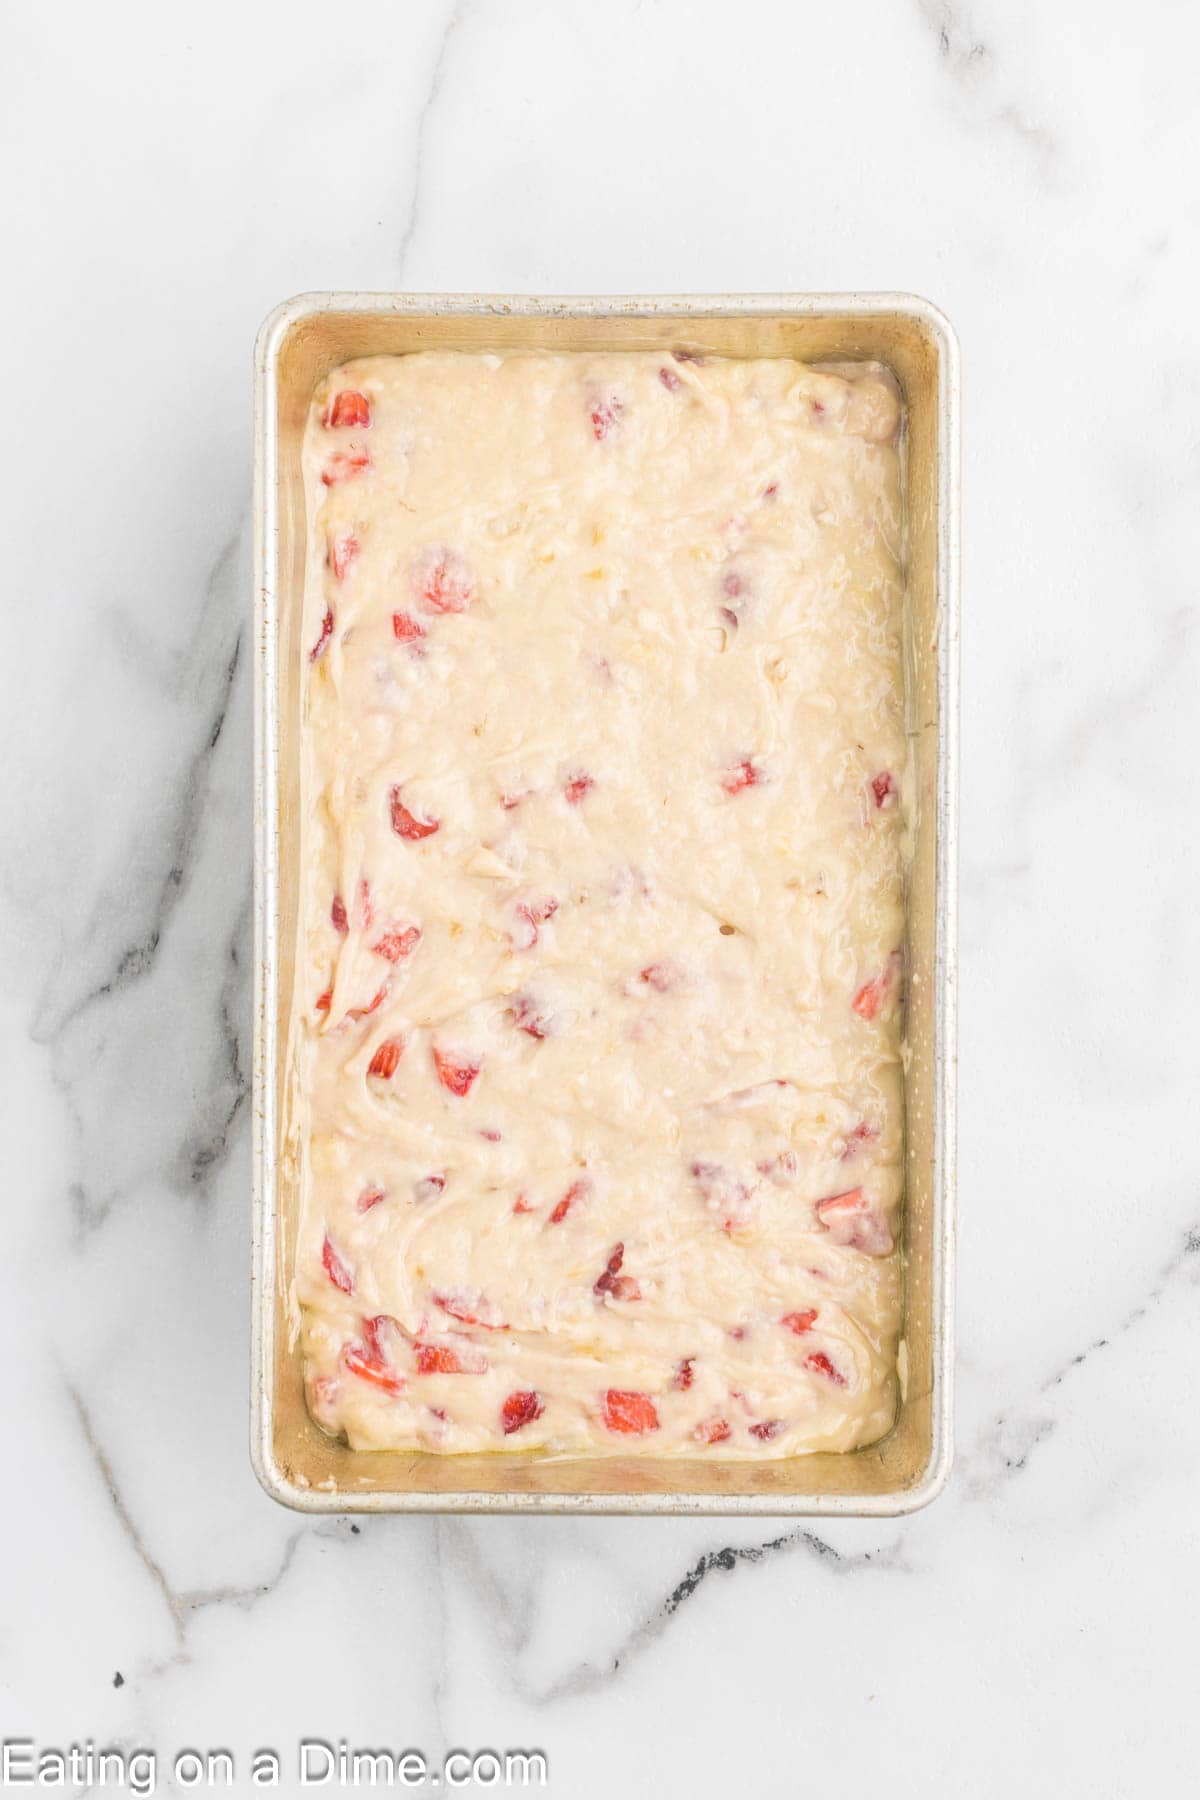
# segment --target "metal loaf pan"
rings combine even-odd
[[[941,1490],[950,1465],[953,1318],[958,586],[958,370],[954,332],[935,307],[906,295],[553,298],[315,293],[284,303],[265,320],[257,343],[255,406],[256,819],[252,1455],[261,1482],[277,1500],[305,1511],[603,1512],[892,1516],[918,1508]],[[312,392],[329,369],[352,357],[422,350],[668,350],[677,345],[723,357],[784,356],[811,361],[879,360],[895,371],[905,400],[908,569],[906,606],[908,709],[917,778],[916,834],[908,908],[905,1266],[902,1402],[894,1429],[866,1450],[772,1461],[712,1462],[636,1457],[556,1459],[516,1453],[464,1456],[354,1452],[321,1433],[306,1413],[290,1294],[296,1223],[295,1186],[283,1137],[298,886],[299,650],[306,519],[299,452]]]

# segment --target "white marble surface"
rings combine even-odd
[[[94,6],[79,1],[9,11],[3,131],[7,180],[3,786],[5,1365],[3,1735],[235,1750],[341,1735],[359,1744],[544,1747],[559,1796],[780,1794],[1171,1797],[1195,1792],[1197,1379],[1197,646],[1200,185],[1195,7],[1025,0],[761,0],[447,1]],[[301,1521],[262,1496],[247,1463],[248,961],[250,952],[249,367],[256,324],[280,297],[317,286],[573,292],[910,288],[939,301],[960,328],[966,379],[959,1463],[946,1496],[911,1521],[792,1529],[698,1521]]]

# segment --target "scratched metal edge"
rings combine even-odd
[[[257,335],[254,364],[254,1003],[250,1444],[252,1468],[267,1494],[285,1506],[307,1513],[366,1512],[583,1514],[797,1517],[900,1517],[925,1507],[943,1491],[953,1462],[956,1232],[957,971],[960,563],[960,364],[957,334],[944,312],[918,295],[896,292],[797,295],[613,296],[441,295],[314,291],[285,300],[267,315]],[[278,722],[276,675],[279,549],[277,359],[287,335],[299,322],[325,314],[435,312],[554,318],[711,315],[850,316],[893,312],[922,324],[938,352],[938,520],[935,579],[938,652],[935,956],[935,1104],[931,1442],[927,1461],[915,1483],[876,1494],[803,1493],[719,1496],[688,1493],[436,1493],[406,1490],[334,1491],[303,1486],[281,1467],[274,1449],[275,1272],[277,1232]]]

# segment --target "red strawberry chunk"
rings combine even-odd
[[[433,1173],[417,1180],[414,1186],[414,1197],[419,1202],[423,1202],[433,1198],[445,1190],[446,1178],[444,1174],[438,1173]]]
[[[388,1081],[394,1076],[405,1047],[404,1039],[390,1039],[384,1041],[376,1048],[368,1067],[368,1074]]]
[[[693,1434],[696,1439],[704,1444],[712,1445],[728,1440],[731,1435],[730,1424],[723,1418],[717,1418],[697,1425]]]
[[[594,436],[598,442],[604,440],[618,425],[624,410],[624,404],[619,398],[610,395],[593,398],[590,404],[589,416]]]
[[[846,1135],[840,1161],[851,1160],[865,1144],[876,1139],[879,1130],[862,1120]]]
[[[893,1248],[893,1237],[888,1224],[859,1187],[817,1201],[815,1209],[819,1223],[829,1234],[832,1241],[840,1246],[855,1249],[869,1255],[882,1256],[889,1254]]]
[[[332,990],[328,989],[318,996],[315,1002],[315,1011],[319,1014],[327,1014],[330,1009],[332,1000]]]
[[[568,778],[563,789],[564,796],[568,804],[575,806],[579,805],[587,794],[591,791],[595,784],[593,779],[588,773],[579,773]]]
[[[752,1423],[749,1428],[750,1434],[760,1441],[769,1441],[777,1435],[782,1428],[783,1421],[777,1419]]]
[[[420,1343],[414,1346],[414,1353],[419,1374],[477,1374],[485,1372],[488,1366],[486,1359],[471,1353],[464,1358],[450,1347]]]
[[[898,785],[891,771],[884,771],[872,778],[871,787],[877,808],[881,809],[894,804],[899,792]]]
[[[764,778],[763,773],[750,758],[743,758],[726,770],[722,776],[720,785],[726,794],[732,796],[746,789],[760,784]]]
[[[394,1396],[404,1392],[406,1385],[404,1378],[392,1366],[373,1358],[359,1345],[347,1345],[342,1354],[342,1361],[347,1370],[366,1382],[374,1385]]]
[[[438,1080],[449,1092],[458,1097],[466,1097],[480,1072],[481,1064],[432,1046],[432,1054]]]
[[[536,1004],[528,995],[516,995],[508,1009],[508,1014],[516,1028],[538,1040],[542,1040],[547,1036],[550,1025],[549,1016],[539,1010]]]
[[[390,962],[395,963],[409,956],[422,936],[420,929],[414,926],[395,926],[388,929],[372,947],[373,953],[382,957]]]
[[[660,1420],[651,1396],[643,1392],[609,1389],[604,1396],[603,1407],[604,1424],[612,1431],[627,1434],[641,1434],[658,1429]]]
[[[539,941],[539,926],[552,918],[558,910],[558,899],[550,897],[544,899],[516,903],[514,910],[518,923],[516,931],[510,934],[514,948],[521,950],[533,949]]]
[[[328,553],[328,560],[337,581],[343,581],[352,563],[359,554],[360,546],[354,534],[347,533],[335,538],[331,543]]]
[[[309,663],[314,663],[321,657],[331,638],[334,628],[334,613],[327,606],[319,635],[309,654]]]
[[[443,1311],[460,1322],[492,1330],[508,1329],[497,1308],[481,1294],[474,1294],[463,1291],[439,1292],[432,1293],[433,1302]]]
[[[601,1296],[611,1291],[622,1265],[624,1254],[624,1244],[618,1241],[611,1253],[605,1268],[594,1284],[593,1292]]]
[[[373,906],[369,883],[364,877],[359,881],[358,903],[363,931],[369,930],[373,921]]]
[[[806,1309],[799,1311],[795,1311],[782,1316],[780,1323],[796,1335],[802,1335],[810,1331],[818,1317],[818,1309]]]
[[[549,1224],[557,1224],[566,1218],[573,1204],[587,1197],[591,1191],[591,1182],[587,1177],[581,1177],[574,1181],[553,1209],[549,1217]]]
[[[371,466],[371,459],[366,452],[351,453],[345,452],[336,452],[330,458],[321,474],[321,480],[324,485],[331,487],[343,482],[355,479]]]
[[[406,612],[398,611],[392,614],[393,633],[397,641],[409,643],[422,639],[426,636],[425,630],[416,619]]]
[[[535,1208],[529,1205],[523,1192],[522,1193],[517,1196],[512,1209],[513,1214],[533,1215]]]
[[[401,788],[397,785],[390,790],[390,814],[392,830],[401,838],[410,841],[419,841],[436,833],[440,827],[440,820],[420,819],[405,806],[401,798]]]
[[[346,1295],[352,1295],[354,1291],[354,1277],[351,1269],[339,1254],[327,1232],[323,1242],[321,1261],[326,1273],[331,1282]]]
[[[501,1414],[504,1435],[509,1435],[540,1418],[544,1411],[544,1401],[535,1390],[518,1390],[508,1395],[503,1403]]]
[[[640,1285],[635,1278],[625,1275],[617,1276],[611,1290],[611,1295],[614,1301],[627,1302],[639,1301],[642,1297]]]
[[[680,1361],[671,1385],[685,1391],[692,1386],[694,1378],[694,1357],[689,1356]]]
[[[343,390],[336,394],[327,409],[323,422],[325,428],[368,428],[371,422],[370,404],[366,396],[354,390]]]
[[[384,1001],[388,990],[388,985],[386,981],[375,995],[365,1006],[349,1009],[346,1015],[348,1019],[357,1021],[374,1013]]]
[[[659,369],[659,380],[668,391],[675,391],[681,386],[680,379],[674,371],[664,366]]]
[[[365,1213],[380,1203],[386,1198],[383,1190],[378,1188],[368,1188],[361,1193],[356,1202],[356,1208],[360,1214]]]
[[[843,1388],[847,1386],[846,1377],[839,1372],[824,1352],[814,1351],[804,1358],[804,1367]]]
[[[890,991],[900,960],[897,954],[893,954],[885,968],[862,985],[855,995],[852,1004],[852,1009],[865,1020],[873,1020]]]
[[[414,568],[413,586],[420,603],[426,610],[436,614],[462,613],[470,606],[475,592],[474,578],[463,558],[453,550],[439,547],[428,550],[418,560]]]
[[[331,904],[331,921],[335,930],[340,935],[346,935],[348,931],[348,919],[345,904],[340,894],[335,894]]]

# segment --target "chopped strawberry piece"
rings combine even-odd
[[[693,1436],[702,1443],[712,1445],[728,1440],[731,1435],[730,1424],[723,1418],[717,1418],[703,1423],[696,1427]]]
[[[383,1314],[372,1317],[364,1317],[362,1321],[362,1333],[363,1343],[367,1356],[376,1363],[386,1361],[384,1334],[387,1326],[396,1322],[388,1315]]]
[[[385,1194],[383,1190],[378,1188],[368,1188],[361,1193],[356,1202],[356,1207],[359,1213],[366,1213],[385,1199]]]
[[[344,902],[340,894],[335,894],[331,904],[331,921],[335,930],[340,935],[346,935],[348,931],[348,918]]]
[[[414,1185],[414,1197],[419,1202],[426,1201],[435,1197],[445,1190],[446,1178],[444,1174],[435,1173],[419,1179]]]
[[[390,962],[395,963],[409,956],[422,936],[420,929],[414,926],[396,926],[388,929],[372,947],[373,953],[382,957]]]
[[[394,1076],[405,1047],[404,1039],[390,1039],[384,1041],[376,1048],[368,1067],[368,1074],[388,1081]]]
[[[622,1265],[624,1254],[624,1244],[619,1241],[611,1253],[605,1268],[594,1284],[593,1292],[601,1297],[612,1290]]]
[[[880,809],[893,804],[899,793],[898,785],[891,771],[883,771],[872,779],[870,784],[875,800],[876,807]]]
[[[836,1385],[843,1388],[847,1386],[846,1377],[839,1372],[824,1352],[814,1351],[804,1358],[804,1367],[830,1380]]]
[[[815,1208],[819,1223],[829,1234],[832,1241],[840,1246],[855,1249],[869,1255],[880,1256],[889,1254],[893,1248],[893,1238],[889,1225],[866,1197],[863,1188],[859,1187],[818,1201]]]
[[[548,1015],[538,1010],[536,1003],[527,995],[516,995],[508,1009],[508,1014],[516,1028],[538,1040],[542,1040],[548,1035],[550,1020]]]
[[[514,1214],[523,1214],[530,1215],[534,1213],[535,1209],[527,1203],[524,1193],[518,1195],[512,1209]]]
[[[321,657],[331,638],[334,628],[334,613],[327,606],[319,635],[309,654],[309,663],[314,663]]]
[[[574,806],[579,805],[595,785],[594,780],[589,774],[581,773],[569,778],[564,785],[563,792],[567,803]]]
[[[729,629],[735,631],[739,629],[740,623],[737,613],[731,608],[722,606],[719,610],[721,618]]]
[[[404,1378],[393,1367],[368,1355],[359,1345],[347,1345],[342,1354],[343,1364],[349,1371],[365,1381],[379,1387],[391,1395],[398,1395],[405,1391],[406,1384]]]
[[[366,396],[354,390],[343,390],[336,394],[327,409],[323,422],[325,428],[368,428],[371,422],[370,404]]]
[[[457,552],[444,548],[433,548],[423,554],[414,566],[413,587],[420,602],[426,610],[437,614],[462,613],[470,606],[475,592],[474,578],[465,562]]]
[[[398,611],[392,614],[394,637],[401,642],[413,642],[426,636],[425,630],[416,619],[406,612]]]
[[[852,1159],[864,1144],[874,1140],[878,1135],[878,1129],[862,1120],[846,1135],[840,1160],[844,1161]]]
[[[352,1295],[354,1291],[354,1279],[352,1271],[339,1254],[327,1232],[323,1242],[321,1261],[326,1273],[331,1282],[346,1295]]]
[[[511,1392],[503,1402],[501,1415],[504,1435],[509,1435],[540,1418],[544,1411],[544,1402],[536,1391],[524,1390]]]
[[[693,1162],[690,1167],[691,1174],[709,1211],[720,1218],[723,1229],[729,1233],[745,1222],[747,1208],[751,1197],[751,1189],[730,1171],[720,1165],[708,1162]]]
[[[330,458],[321,474],[321,482],[328,487],[350,480],[355,479],[371,466],[371,459],[366,452],[353,453],[337,452]]]
[[[694,1357],[689,1356],[680,1361],[671,1385],[685,1391],[692,1386],[694,1378]]]
[[[328,989],[318,996],[315,1002],[315,1009],[317,1013],[322,1014],[328,1013],[332,1000],[332,990]]]
[[[628,1434],[642,1434],[659,1428],[659,1417],[652,1398],[644,1392],[610,1389],[605,1394],[603,1404],[604,1423],[611,1431]]]
[[[328,553],[328,561],[336,579],[340,582],[344,580],[349,568],[359,553],[360,547],[355,535],[347,533],[332,540]]]
[[[518,928],[511,936],[514,948],[522,950],[532,949],[539,941],[539,926],[552,918],[558,910],[558,901],[554,898],[517,903],[513,908],[518,921]]]
[[[640,1285],[635,1278],[627,1275],[621,1275],[616,1278],[610,1291],[614,1301],[623,1302],[639,1301],[642,1297]]]
[[[400,786],[396,785],[390,791],[390,813],[392,830],[400,837],[409,841],[419,841],[436,833],[440,827],[440,820],[419,819],[402,803]]]
[[[753,1423],[749,1428],[751,1435],[761,1441],[768,1441],[774,1438],[782,1428],[783,1421],[777,1419]]]
[[[604,396],[595,398],[591,401],[589,415],[593,434],[597,441],[603,441],[618,425],[624,410],[624,403],[614,396]]]
[[[681,386],[680,379],[675,372],[664,366],[659,369],[659,380],[668,391],[675,391]]]
[[[732,796],[746,789],[760,784],[764,779],[762,771],[748,758],[744,758],[726,770],[722,776],[720,785],[726,794]]]
[[[810,1331],[818,1316],[818,1309],[808,1309],[784,1314],[779,1323],[797,1335],[802,1335]]]
[[[657,962],[648,965],[639,971],[641,981],[658,993],[666,993],[674,984],[674,972],[668,964]]]
[[[553,1209],[549,1217],[549,1224],[558,1224],[566,1217],[573,1204],[587,1197],[591,1191],[591,1182],[587,1177],[581,1177],[574,1181]]]
[[[458,1097],[465,1097],[480,1073],[481,1063],[469,1061],[450,1052],[442,1051],[434,1045],[432,1054],[438,1079],[447,1090]]]
[[[491,1330],[503,1330],[508,1328],[495,1306],[482,1295],[456,1291],[452,1292],[433,1292],[432,1297],[434,1302],[441,1310],[462,1323]]]
[[[485,1372],[488,1366],[485,1358],[470,1354],[465,1360],[450,1347],[425,1344],[416,1344],[413,1349],[419,1374],[476,1374]]]
[[[480,1128],[478,1135],[483,1139],[490,1142],[498,1142],[502,1141],[502,1133],[498,1130],[490,1128]]]
[[[865,1020],[873,1020],[890,991],[900,959],[895,953],[881,972],[864,983],[856,993],[852,1002],[852,1009]]]
[[[363,877],[359,882],[358,899],[358,905],[363,931],[369,930],[373,921],[374,912],[369,882]]]
[[[357,1021],[369,1016],[375,1012],[383,1002],[387,994],[388,986],[386,981],[372,999],[365,1006],[349,1009],[346,1015],[348,1019]]]
[[[773,500],[777,497],[778,491],[778,484],[773,482],[764,488],[762,496],[763,500]]]

